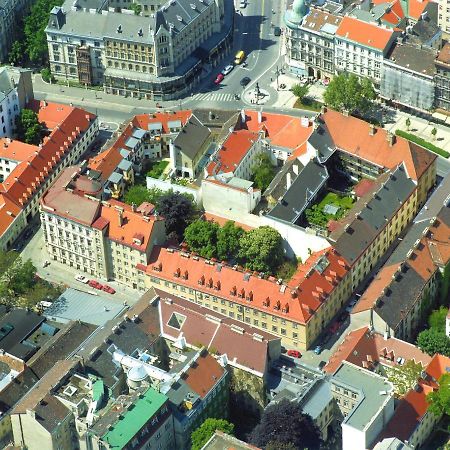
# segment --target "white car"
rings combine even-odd
[[[240,8],[245,8],[247,4],[246,1],[247,0],[241,0],[240,3]]]
[[[78,275],[75,275],[75,280],[76,280],[82,283],[87,284],[89,281],[90,280],[86,277],[80,274],[76,274]]]
[[[232,65],[228,65],[222,70],[221,74],[225,76],[227,75],[233,70],[234,66]]]

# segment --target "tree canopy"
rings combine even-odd
[[[367,78],[359,78],[353,74],[343,73],[334,77],[329,84],[324,94],[324,100],[327,105],[334,109],[341,111],[347,110],[350,114],[356,112],[365,113],[370,109],[372,102],[376,97],[372,82]]]
[[[20,114],[16,117],[16,131],[18,139],[19,140],[28,144],[37,145],[41,143],[44,135],[44,125],[39,122],[37,114],[33,111],[25,108],[21,110]]]
[[[264,153],[262,153],[257,156],[255,164],[252,169],[253,174],[252,178],[257,188],[263,191],[268,187],[275,175],[275,170],[272,164],[268,155]]]
[[[217,234],[217,255],[220,260],[227,260],[236,259],[239,251],[240,245],[240,240],[245,232],[241,227],[236,226],[233,221],[227,221],[224,226],[220,228]]]
[[[310,416],[303,414],[296,402],[291,402],[284,400],[279,403],[270,406],[263,411],[260,422],[253,430],[250,436],[251,443],[262,448],[266,448],[270,444],[272,449],[275,442],[281,445],[290,445],[299,450],[303,449],[307,450],[318,449],[321,443],[319,431]]]
[[[428,323],[430,327],[438,331],[444,331],[445,329],[446,317],[448,312],[448,308],[441,306],[439,309],[432,311],[428,319]]]
[[[432,413],[438,416],[442,414],[450,415],[450,374],[446,373],[439,378],[439,389],[428,394],[427,399],[430,404],[429,409]]]
[[[245,266],[251,270],[267,272],[274,272],[280,265],[283,261],[284,254],[282,238],[278,231],[268,226],[263,226],[252,230],[242,235],[239,242],[239,251],[238,256],[245,262]]]
[[[450,357],[450,340],[445,333],[445,329],[441,331],[431,328],[420,332],[417,339],[417,344],[421,350],[430,355],[433,355],[437,353]]]
[[[404,396],[409,390],[413,388],[417,381],[420,377],[423,369],[422,364],[413,360],[408,360],[402,365],[397,365],[386,369],[386,374],[389,381],[393,383],[395,395]]]
[[[169,192],[162,195],[159,199],[156,205],[156,210],[165,220],[166,231],[168,235],[174,235],[179,241],[182,238],[184,231],[188,225],[195,217],[196,209],[192,200],[187,195],[176,192]]]
[[[191,440],[192,444],[191,450],[200,450],[206,443],[214,434],[216,430],[222,431],[227,434],[233,435],[234,431],[234,425],[226,420],[222,419],[208,418],[202,424],[202,425],[192,432],[191,436]]]
[[[302,85],[297,83],[298,84],[294,84],[291,89],[292,92],[297,98],[301,100],[307,95],[309,90],[309,86],[305,84],[306,85]]]
[[[201,256],[207,258],[215,257],[217,253],[217,246],[216,246],[219,229],[219,225],[214,222],[202,220],[196,220],[187,227],[184,233],[184,238],[190,249],[197,253]]]

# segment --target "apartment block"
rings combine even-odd
[[[0,187],[0,195],[4,200],[0,210],[0,247],[5,250],[11,249],[14,242],[20,233],[37,213],[39,201],[44,193],[53,183],[61,171],[66,167],[79,161],[81,156],[95,139],[98,132],[98,121],[96,116],[81,109],[68,106],[44,102],[34,102],[30,105],[38,114],[38,119],[46,124],[49,134],[39,146],[33,146],[17,141],[5,138],[0,142],[0,175],[4,177]]]
[[[107,280],[112,279],[137,289],[138,287],[136,265],[148,263],[150,254],[155,244],[161,245],[165,240],[165,229],[164,220],[153,215],[153,206],[147,207],[145,203],[138,208],[113,200],[101,201],[102,186],[82,174],[77,166],[65,170],[41,200],[41,219],[47,250],[51,258],[91,275]]]
[[[447,37],[448,36],[450,35],[450,4],[449,0],[439,0],[438,5],[439,3],[438,16],[438,24]]]
[[[439,52],[435,61],[436,72],[435,77],[436,90],[435,97],[436,107],[449,111],[450,109],[450,43],[446,43]],[[450,19],[450,12],[449,17]]]
[[[232,41],[233,5],[222,0],[180,0],[168,2],[135,3],[141,7],[141,14],[135,14],[131,6],[119,0],[95,1],[88,4],[81,0],[53,8],[46,30],[51,71],[57,78],[89,85],[102,85],[107,93],[150,99],[172,99],[189,92],[199,80],[203,65],[216,65],[228,50]]]

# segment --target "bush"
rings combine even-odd
[[[160,178],[164,171],[167,166],[168,166],[169,162],[167,161],[159,161],[159,162],[152,164],[152,165],[151,169],[147,172],[147,176],[150,177],[157,179]]]
[[[50,68],[45,68],[41,70],[41,75],[43,80],[48,83],[52,82],[56,81],[55,80],[51,72]]]
[[[400,137],[404,138],[421,146],[427,149],[432,152],[437,154],[445,158],[450,158],[450,153],[443,149],[434,145],[419,137],[413,134],[406,132],[402,130],[396,130],[395,134]]]

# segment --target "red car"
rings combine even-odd
[[[103,287],[103,291],[104,291],[111,294],[115,294],[116,290],[111,287],[107,285],[104,285]]]
[[[101,290],[103,289],[103,285],[98,282],[95,280],[90,280],[88,283],[88,285],[96,289]]]
[[[224,75],[221,73],[219,73],[214,81],[214,82],[216,85],[221,83],[224,78]]]
[[[330,332],[332,333],[336,333],[340,327],[340,323],[336,321],[337,322],[333,322],[333,323],[330,327]]]
[[[287,355],[295,358],[300,358],[302,356],[300,352],[296,350],[288,350]]]

